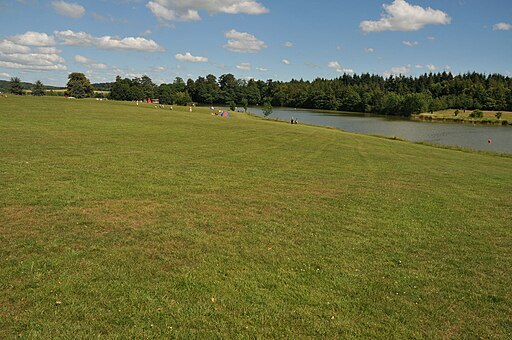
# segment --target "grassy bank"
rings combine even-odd
[[[486,337],[505,338],[512,336],[512,231],[510,227],[512,180],[512,158],[449,150],[318,127],[280,123],[233,113],[230,118],[211,116],[208,109],[159,109],[134,103],[9,96],[0,102],[0,338],[93,338],[162,337],[331,338]]]
[[[438,111],[431,113],[422,113],[417,115],[413,115],[412,118],[415,119],[429,121],[452,122],[460,123],[481,124],[504,125],[512,125],[512,112],[505,111],[482,111],[483,116],[479,118],[475,118],[470,116],[473,110],[461,110],[449,109],[447,110]],[[501,117],[497,119],[496,115],[498,112],[502,113]]]

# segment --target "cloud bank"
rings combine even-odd
[[[147,2],[146,6],[159,21],[197,21],[201,19],[198,11],[205,11],[209,14],[223,13],[228,14],[243,14],[256,15],[268,13],[268,9],[256,1],[252,0],[166,0],[155,0]]]

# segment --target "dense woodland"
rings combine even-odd
[[[393,76],[387,78],[377,75],[364,74],[360,75],[345,75],[331,80],[319,78],[313,81],[293,80],[286,82],[236,79],[232,74],[225,74],[217,78],[211,74],[205,77],[198,77],[195,81],[190,79],[186,82],[178,76],[173,83],[156,86],[149,77],[130,79],[117,77],[116,82],[111,85],[110,98],[118,100],[140,100],[144,98],[159,98],[161,103],[168,104],[175,103],[184,105],[191,102],[202,104],[247,105],[260,105],[269,99],[273,106],[281,106],[303,108],[376,113],[392,115],[408,115],[421,112],[434,111],[450,108],[469,109],[500,110],[512,111],[512,78],[497,74],[487,75],[476,73],[469,73],[455,76],[450,73],[425,74],[419,77]]]

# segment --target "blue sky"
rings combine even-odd
[[[295,0],[118,0],[83,1],[0,0],[0,80],[15,76],[27,81],[40,80],[49,85],[65,85],[69,72],[83,72],[94,82],[113,81],[116,75],[130,78],[147,74],[157,83],[170,82],[177,76],[185,79],[214,74],[232,73],[239,78],[272,79],[276,80],[333,78],[345,73],[361,73],[418,75],[426,72],[450,70],[453,74],[471,71],[512,75],[512,1],[508,0],[319,0],[315,1]]]

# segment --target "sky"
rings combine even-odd
[[[172,82],[176,77],[196,79],[200,76],[233,73],[237,78],[288,81],[292,79],[313,80],[318,77],[333,79],[345,73],[369,73],[387,76],[400,74],[415,76],[430,72],[450,71],[455,74],[468,72],[495,73],[512,76],[512,1],[508,0],[217,0],[108,0],[84,1],[0,0],[0,80],[18,76],[22,81],[33,82],[40,79],[45,85],[65,86],[69,72],[83,72],[93,83],[114,81],[116,76],[132,78],[147,75],[157,84]]]

